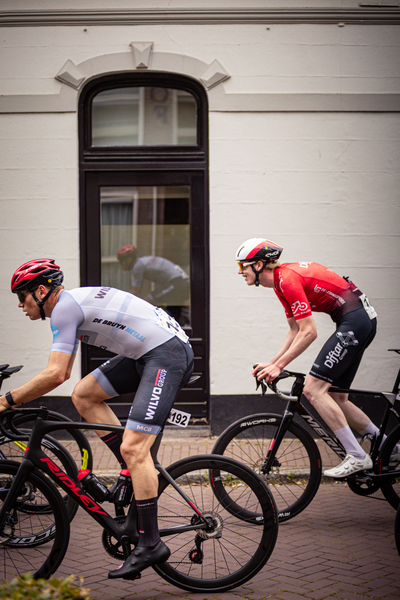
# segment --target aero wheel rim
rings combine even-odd
[[[209,460],[195,462],[180,473],[176,481],[194,505],[200,509],[207,522],[207,527],[194,528],[193,531],[163,537],[163,541],[167,544],[172,554],[167,562],[154,568],[159,574],[173,584],[190,591],[221,591],[234,588],[251,578],[267,561],[276,541],[277,523],[277,514],[261,480],[253,490],[255,476],[250,471],[251,479],[247,480],[243,470],[231,466],[227,469],[226,462],[214,463],[212,470],[218,473],[218,477],[227,482],[227,490],[222,503],[215,491],[210,477]],[[161,494],[159,500],[159,526],[161,530],[192,524],[205,524],[182,499],[172,486],[168,484]],[[227,510],[227,497],[231,498],[233,506],[246,506],[251,514],[266,515],[259,519],[258,523],[244,519],[233,510]]]

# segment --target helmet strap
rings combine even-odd
[[[40,314],[42,320],[45,320],[46,318],[44,310],[44,305],[47,300],[50,296],[56,286],[54,284],[50,289],[46,295],[43,300],[40,301],[36,296],[34,292],[34,290],[30,290],[30,292],[35,301],[39,308]]]
[[[255,285],[257,288],[260,284],[259,279],[260,274],[262,273],[265,268],[267,263],[263,263],[261,270],[257,271],[252,263],[251,266],[253,273],[255,273],[256,277],[255,281]]]

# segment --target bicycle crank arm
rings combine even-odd
[[[379,483],[380,481],[384,481],[388,479],[393,477],[398,478],[400,477],[400,470],[394,470],[392,471],[387,471],[384,473],[377,474],[375,473],[369,473],[365,472],[362,474],[356,474],[348,476],[347,479],[359,482],[370,482]]]

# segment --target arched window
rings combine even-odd
[[[92,119],[91,146],[155,146],[164,145],[168,146],[191,145],[197,145],[196,132],[197,128],[196,117],[196,101],[193,95],[187,91],[163,87],[128,86],[102,91],[95,95],[92,102]]]
[[[83,285],[107,285],[131,291],[172,313],[185,329],[191,339],[195,354],[195,371],[201,376],[195,388],[188,388],[181,392],[178,403],[196,418],[207,418],[209,390],[208,359],[209,291],[208,244],[208,114],[206,93],[199,82],[173,74],[135,73],[105,76],[89,82],[82,91],[79,104],[80,148],[81,268]],[[88,346],[83,352],[83,370],[85,375],[108,357],[108,353]],[[128,244],[137,250],[137,264],[126,271],[117,259],[118,250]],[[180,276],[186,282],[179,297],[168,293],[168,285],[164,285],[168,277]],[[120,407],[120,417],[124,418],[126,406],[122,400]]]

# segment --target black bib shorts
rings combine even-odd
[[[92,373],[110,398],[123,394],[135,392],[133,403],[125,427],[131,430],[157,435],[164,425],[180,389],[189,382],[193,369],[193,352],[191,344],[182,342],[179,338],[175,337],[148,352],[136,360],[119,355],[107,361]]]
[[[351,385],[356,374],[364,352],[375,337],[377,326],[377,318],[370,319],[364,307],[360,306],[342,316],[338,322],[336,331],[326,342],[317,357],[310,371],[311,375],[317,378],[328,382],[338,387],[348,389]]]

